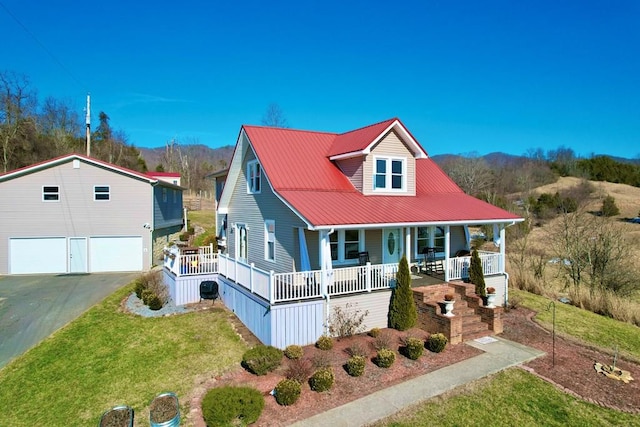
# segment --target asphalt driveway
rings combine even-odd
[[[20,355],[84,312],[89,308],[99,302],[119,288],[131,282],[140,273],[112,273],[106,274],[66,275],[0,276],[0,369],[15,357]]]

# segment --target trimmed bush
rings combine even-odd
[[[469,281],[475,285],[475,294],[481,297],[486,297],[485,281],[482,264],[477,249],[473,249],[471,259],[469,270]]]
[[[282,351],[272,346],[259,345],[245,352],[243,356],[242,363],[245,368],[256,375],[265,375],[269,372],[274,370],[280,365],[282,358]]]
[[[302,383],[306,382],[312,374],[314,370],[314,366],[309,359],[294,359],[289,362],[289,365],[285,374],[285,377]]]
[[[283,379],[276,385],[275,390],[275,398],[277,403],[284,406],[292,405],[297,401],[300,396],[301,392],[301,385],[298,381],[291,379]]]
[[[421,339],[414,337],[410,337],[405,340],[403,350],[403,354],[407,357],[412,360],[417,360],[423,354],[424,348],[425,343]]]
[[[157,295],[153,294],[148,300],[148,305],[150,309],[156,311],[156,310],[160,310],[163,306],[163,302],[161,300]]]
[[[430,335],[427,341],[427,347],[431,352],[438,353],[444,350],[448,341],[445,335],[440,333]]]
[[[368,333],[368,335],[374,338],[378,337],[381,331],[380,328],[374,327],[376,328],[372,328]]]
[[[191,235],[187,232],[186,232],[179,234],[179,240],[183,242],[187,242],[189,239]]]
[[[261,414],[264,407],[264,398],[259,390],[249,387],[236,387],[226,386],[209,390],[203,399],[201,406],[204,420],[208,426],[237,425],[239,420],[242,425],[247,425],[256,422]]]
[[[357,355],[353,355],[355,356],[350,357],[346,364],[346,370],[349,375],[354,377],[358,377],[363,375],[365,369],[366,361],[365,357]]]
[[[316,347],[322,350],[329,350],[333,348],[333,340],[330,336],[323,335],[318,338],[318,339],[316,343]]]
[[[411,289],[411,277],[407,259],[404,254],[400,261],[398,271],[396,275],[396,286],[393,290],[390,302],[388,317],[388,321],[389,327],[402,331],[406,330],[414,326],[417,321],[417,309],[413,297],[413,293]]]
[[[290,345],[284,349],[284,354],[288,359],[300,359],[304,356],[304,351],[302,347],[298,345]]]
[[[374,363],[378,366],[382,368],[389,368],[395,361],[395,352],[391,350],[387,349],[379,349],[374,359]]]
[[[135,281],[134,288],[135,293],[137,297],[138,298],[142,300],[142,292],[147,289],[147,286],[145,282],[142,277],[138,277]]]
[[[333,385],[335,379],[333,370],[330,368],[323,368],[318,370],[313,374],[309,380],[309,384],[311,389],[318,392],[323,392],[329,390]]]
[[[148,305],[151,298],[156,295],[149,289],[144,289],[141,294],[141,298],[144,304],[147,305]]]

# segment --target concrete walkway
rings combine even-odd
[[[392,415],[405,408],[421,402],[462,385],[534,359],[543,356],[544,352],[507,340],[497,337],[491,337],[489,343],[481,343],[473,340],[465,343],[485,352],[472,358],[379,391],[357,400],[293,424],[298,427],[321,426],[342,427],[361,426],[370,424]]]

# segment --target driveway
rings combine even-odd
[[[0,276],[0,369],[6,365],[10,360],[31,348],[60,328],[76,318],[92,306],[99,302],[119,288],[130,282],[141,273],[112,273],[108,274],[9,276]]]

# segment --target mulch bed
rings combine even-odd
[[[547,355],[527,363],[524,368],[555,385],[560,389],[584,400],[605,407],[631,413],[640,413],[640,364],[618,357],[616,367],[629,371],[634,380],[627,384],[597,373],[594,368],[594,363],[613,364],[613,353],[598,349],[592,348],[572,340],[555,335],[555,362],[554,364],[552,334],[533,320],[536,312],[520,307],[504,314],[504,331],[502,337],[545,351]],[[640,340],[640,327],[637,336]]]

